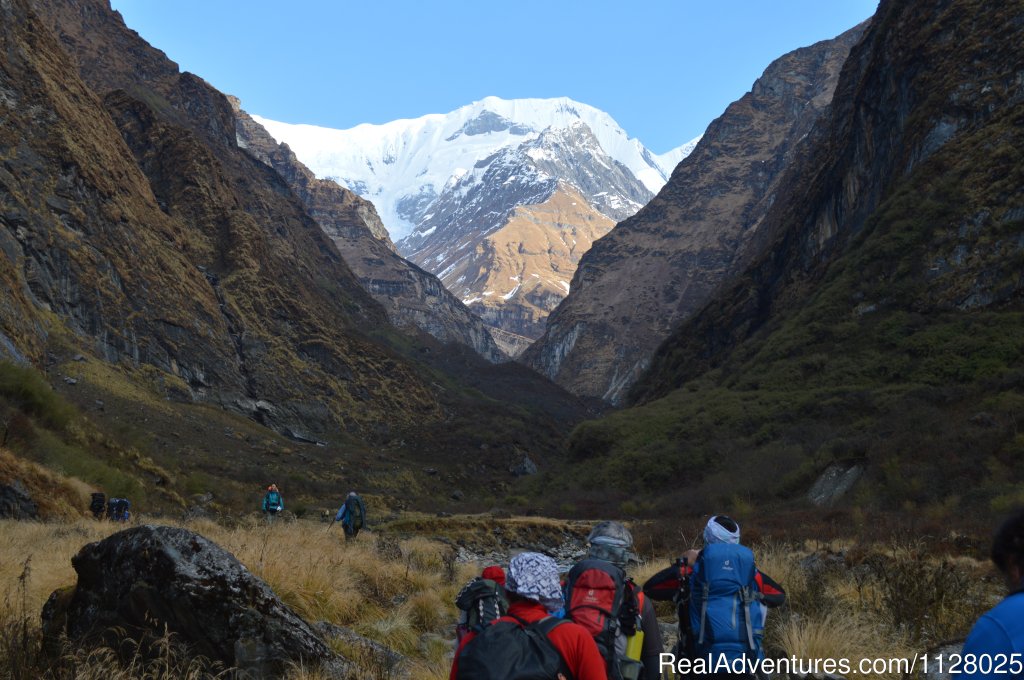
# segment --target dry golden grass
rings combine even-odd
[[[889,659],[909,658],[914,652],[898,637],[884,634],[877,620],[850,610],[834,610],[825,614],[809,616],[789,615],[776,616],[769,615],[767,644],[786,658],[796,657],[801,660],[830,659],[849,659],[855,664],[862,659],[884,658]],[[899,677],[898,673],[880,676],[868,675],[864,677]]]
[[[267,524],[253,520],[228,528],[204,519],[181,525],[200,533],[232,553],[308,622],[326,621],[349,628],[410,658],[418,678],[444,677],[450,662],[455,615],[454,596],[464,582],[480,571],[477,565],[452,565],[456,581],[449,582],[445,559],[449,547],[421,537],[397,542],[401,553],[391,560],[380,557],[372,534],[364,533],[348,543],[337,526],[329,531],[326,524],[301,521]],[[124,526],[84,519],[51,524],[4,521],[0,525],[6,544],[0,555],[0,590],[4,621],[15,621],[24,613],[37,630],[38,613],[53,590],[76,582],[70,559],[86,544],[106,537]],[[294,677],[316,677],[316,669],[296,668]],[[76,661],[84,668],[101,663],[96,655]],[[373,668],[361,668],[362,677],[375,677]],[[363,656],[368,664],[376,663],[371,657]],[[178,670],[188,673],[187,664]]]
[[[401,538],[391,534],[363,532],[356,540],[346,542],[339,528],[311,521],[265,523],[253,518],[228,527],[203,519],[184,524],[232,553],[308,622],[324,621],[350,629],[407,657],[403,670],[418,680],[447,677],[452,649],[455,595],[464,583],[479,573],[483,565],[456,563],[450,546],[425,536]],[[945,560],[902,546],[858,546],[845,552],[846,558],[821,552],[818,570],[809,573],[803,559],[824,546],[790,546],[766,542],[753,546],[759,567],[787,589],[788,606],[769,614],[766,641],[768,655],[803,658],[850,658],[904,657],[953,632],[965,632],[980,612],[989,607],[1000,593],[987,564],[964,558]],[[0,667],[34,669],[39,661],[26,641],[38,641],[38,614],[51,591],[75,582],[70,559],[85,543],[102,539],[123,527],[109,523],[80,519],[60,523],[0,522],[5,547],[0,556]],[[167,653],[164,675],[138,660],[132,668],[113,671],[104,652],[66,653],[63,667],[76,669],[73,674],[52,677],[201,677],[202,663]],[[359,680],[394,677],[394,663],[366,646],[331,638],[328,644],[354,662]],[[630,573],[639,584],[671,562],[667,556],[632,566]],[[941,595],[919,588],[901,599],[901,588],[937,579],[951,592]],[[298,680],[324,677],[317,668],[295,667],[288,677]],[[520,531],[528,523],[547,531],[553,525],[532,519],[511,521]],[[471,531],[469,517],[458,519],[459,531]],[[17,674],[0,670],[0,677],[32,677],[32,672]],[[922,608],[921,597],[933,598]],[[669,608],[661,612],[675,619]]]

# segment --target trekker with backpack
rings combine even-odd
[[[106,504],[106,498],[104,493],[100,492],[95,492],[91,494],[91,500],[89,509],[96,520],[101,520],[103,517]]]
[[[470,631],[459,646],[452,664],[450,680],[602,680],[608,680],[604,662],[591,636],[582,626],[552,616],[564,603],[557,565],[549,556],[528,552],[516,555],[509,563],[505,586],[509,602],[509,612],[478,632]]]
[[[486,626],[507,613],[508,602],[504,587],[506,583],[505,571],[499,566],[493,565],[485,568],[480,576],[473,579],[463,587],[456,597],[455,603],[459,611],[459,618],[456,628],[456,647],[470,631],[478,633]]]
[[[109,498],[107,505],[107,516],[109,520],[116,522],[127,523],[130,519],[130,503],[128,499],[124,498]]]
[[[283,499],[276,484],[271,484],[268,488],[262,502],[262,509],[267,518],[268,522],[272,522],[276,515],[283,511],[284,507],[283,503]]]
[[[656,680],[660,678],[659,658],[663,650],[660,630],[653,604],[624,572],[630,561],[636,562],[631,532],[619,522],[606,521],[595,525],[588,537],[588,557],[574,566],[568,574],[566,585],[566,617],[583,626],[593,637],[605,662],[608,676],[611,680]]]
[[[991,559],[1005,577],[1009,595],[998,604],[981,616],[972,628],[962,649],[961,658],[964,662],[960,667],[961,672],[953,678],[987,678],[1009,680],[1024,678],[1019,664],[1013,664],[1012,660],[1021,659],[1024,652],[1024,509],[1017,511],[1002,524],[995,535],[991,552]],[[1009,664],[1003,662],[1003,672],[996,671],[1000,660],[1010,660]]]
[[[336,514],[335,521],[341,521],[346,540],[354,539],[364,524],[366,515],[365,506],[360,496],[351,490]]]
[[[739,666],[739,659],[744,659],[748,667],[764,658],[762,643],[767,608],[780,606],[785,600],[785,592],[775,581],[757,569],[752,551],[739,544],[740,528],[735,521],[724,515],[710,517],[704,531],[704,548],[699,552],[691,550],[667,568],[651,577],[644,585],[644,591],[651,599],[676,601],[679,620],[679,641],[674,651],[674,656],[692,659],[709,658],[712,665],[709,674],[751,677],[750,673],[710,673],[721,663]]]

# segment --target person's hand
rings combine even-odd
[[[691,549],[684,552],[682,556],[687,562],[691,566],[695,563],[699,555],[699,550]]]

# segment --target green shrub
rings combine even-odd
[[[17,365],[4,361],[0,361],[0,398],[15,408],[39,420],[51,428],[64,431],[75,417],[75,409],[57,394],[52,389],[39,372],[30,367]]]

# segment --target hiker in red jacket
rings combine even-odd
[[[550,557],[537,553],[522,553],[512,558],[507,571],[505,588],[509,599],[509,612],[479,633],[471,632],[463,639],[453,661],[449,680],[482,680],[489,677],[488,666],[493,665],[496,675],[509,669],[499,667],[518,655],[503,656],[500,651],[517,647],[527,627],[543,632],[555,654],[536,659],[526,659],[526,663],[554,663],[550,676],[562,680],[607,680],[605,664],[592,637],[584,628],[574,623],[552,617],[551,612],[559,610],[564,603],[557,565]],[[534,648],[539,655],[552,650]],[[460,663],[464,672],[460,677]]]

